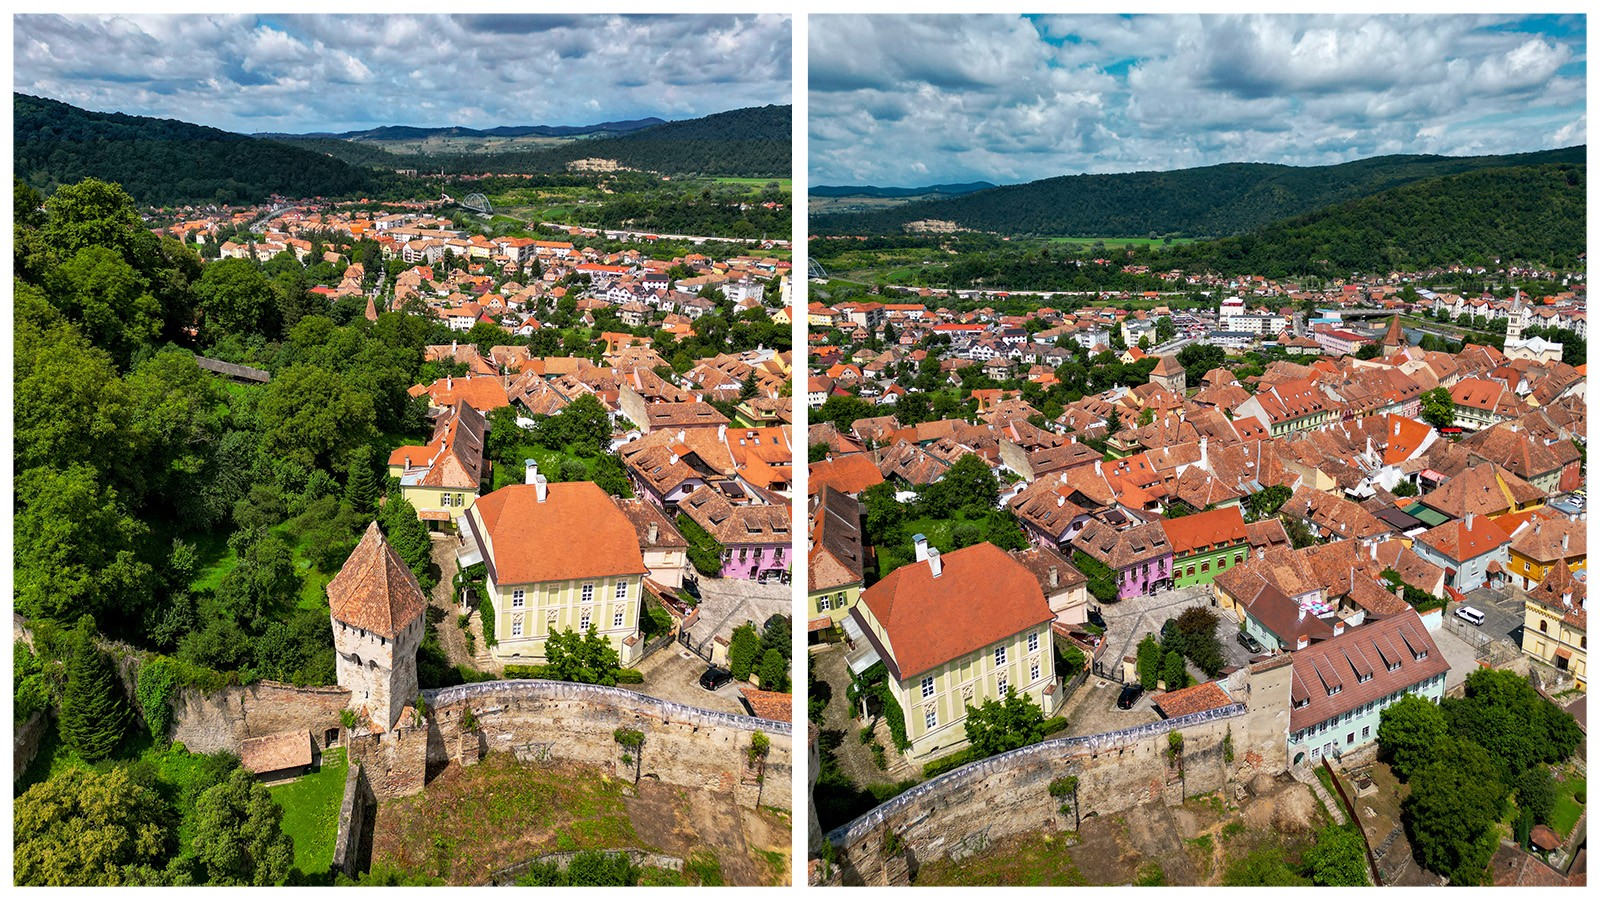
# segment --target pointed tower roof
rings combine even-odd
[[[378,315],[373,297],[369,296],[367,300],[367,305],[364,316],[369,321],[377,321]]]
[[[1152,375],[1165,376],[1180,374],[1185,372],[1184,367],[1178,363],[1175,356],[1171,355],[1161,355],[1157,364],[1151,373]]]
[[[1392,318],[1387,332],[1382,340],[1381,345],[1388,347],[1402,347],[1407,345],[1407,341],[1401,328],[1399,317],[1397,313]]]
[[[415,576],[385,540],[377,524],[373,521],[339,573],[326,586],[332,614],[337,621],[392,639],[424,613],[426,600]]]

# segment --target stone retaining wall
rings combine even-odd
[[[365,777],[362,763],[356,761],[349,764],[337,827],[336,840],[331,868],[332,874],[342,873],[348,877],[355,878],[366,869],[369,863],[371,849],[368,843],[370,819],[376,799]]]
[[[238,754],[245,739],[294,730],[309,731],[317,753],[337,744],[343,732],[339,714],[348,704],[350,691],[337,687],[300,687],[267,681],[241,686],[231,686],[208,693],[188,686],[181,690],[173,701],[174,723],[173,740],[182,742],[193,753],[207,753],[222,750]],[[330,729],[338,733],[332,742],[325,740]]]
[[[14,784],[19,780],[39,750],[45,733],[48,729],[50,716],[47,710],[36,713],[15,729],[13,754]]]

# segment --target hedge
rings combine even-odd
[[[483,634],[486,647],[495,647],[497,643],[495,628],[495,611],[491,600],[485,591],[480,594],[478,606]]]
[[[518,665],[512,664],[504,667],[504,678],[509,680],[528,679],[543,679],[552,680],[547,673],[549,667],[542,665]],[[622,668],[617,670],[617,684],[641,684],[645,681],[642,674],[638,669]]]

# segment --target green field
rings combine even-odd
[[[1577,800],[1575,795],[1581,791],[1586,791],[1586,776],[1574,772],[1556,783],[1556,802],[1551,814],[1550,827],[1564,838],[1568,837],[1582,814],[1585,805]]]
[[[347,769],[346,751],[342,749],[326,750],[316,770],[291,782],[270,787],[269,792],[284,810],[282,830],[294,840],[295,869],[309,876],[326,876],[331,866]]]

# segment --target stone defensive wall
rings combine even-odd
[[[262,680],[248,685],[230,686],[209,693],[190,687],[183,688],[173,700],[174,728],[172,739],[183,743],[193,753],[224,751],[238,754],[245,739],[270,735],[292,730],[307,730],[318,753],[330,745],[336,746],[343,735],[340,713],[348,704],[351,692],[338,686],[302,687]]]
[[[822,883],[837,885],[901,885],[909,883],[921,864],[943,859],[960,860],[1006,838],[1026,832],[1076,828],[1071,796],[1053,797],[1048,790],[1054,779],[1077,776],[1077,816],[1114,814],[1157,799],[1170,804],[1249,781],[1259,774],[1276,775],[1285,769],[1284,761],[1232,749],[1248,747],[1253,713],[1242,702],[1223,707],[1128,729],[1087,736],[1053,739],[981,760],[916,786],[827,835],[835,858]],[[1182,751],[1173,753],[1172,733],[1182,734]]]
[[[539,680],[506,680],[463,685],[423,692],[429,707],[429,717],[444,752],[463,761],[482,752],[509,751],[526,760],[563,760],[592,765],[631,780],[635,767],[621,760],[626,751],[613,737],[618,727],[640,731],[645,737],[637,758],[639,777],[654,777],[670,784],[734,793],[741,804],[752,808],[756,803],[790,810],[793,770],[791,725],[785,723],[700,709],[618,688]],[[749,752],[755,732],[766,734],[770,744],[764,764],[751,764]],[[476,732],[465,732],[460,725],[469,708],[477,722]]]

